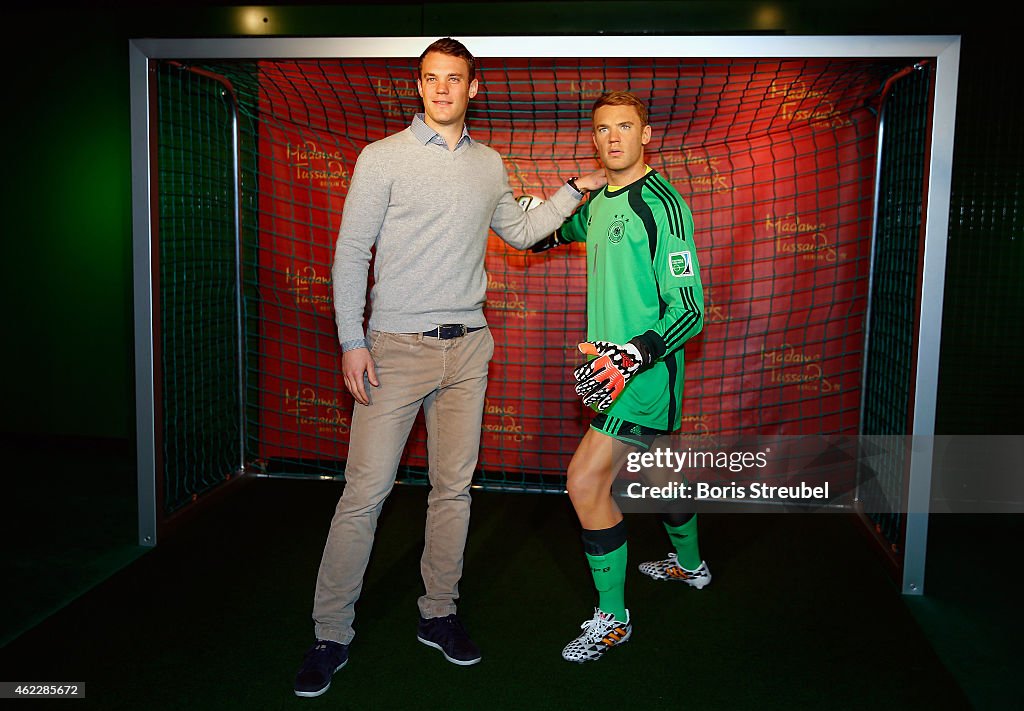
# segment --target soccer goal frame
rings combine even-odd
[[[918,272],[910,410],[905,435],[913,439],[906,456],[905,505],[899,573],[904,594],[923,594],[936,404],[960,46],[959,36],[512,36],[464,38],[478,58],[652,58],[793,59],[814,58],[861,59],[903,58],[933,63],[934,69],[922,208],[923,213]],[[135,360],[139,539],[140,545],[155,546],[164,517],[160,510],[159,402],[164,385],[158,378],[159,341],[154,316],[161,295],[156,288],[158,231],[157,220],[158,196],[154,178],[156,157],[155,100],[151,67],[160,60],[283,60],[416,57],[434,38],[417,37],[322,38],[132,39],[129,43],[131,116],[133,262],[134,266]],[[225,477],[247,472],[244,456]],[[235,215],[242,209],[236,194]]]

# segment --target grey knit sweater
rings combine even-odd
[[[374,245],[374,284],[371,292],[370,329],[387,332],[406,333],[424,332],[444,323],[461,323],[470,326],[486,325],[483,310],[488,282],[484,266],[488,226],[514,248],[525,249],[553,232],[572,213],[581,196],[565,184],[539,207],[525,213],[514,199],[500,154],[483,144],[463,139],[456,150],[422,140],[422,125],[418,134],[409,128],[366,146],[358,157],[345,203],[332,270],[334,306],[339,339],[347,350],[362,340],[368,267]]]

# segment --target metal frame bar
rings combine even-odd
[[[920,323],[912,432],[914,439],[908,490],[908,520],[902,589],[905,594],[922,594],[930,491],[947,237],[960,48],[959,35],[888,36],[601,36],[487,36],[462,38],[478,57],[586,57],[775,58],[935,58],[937,62],[934,113],[928,175]],[[435,37],[322,38],[259,38],[129,39],[132,120],[133,224],[135,279],[135,325],[140,541],[149,546],[156,544],[156,446],[153,362],[152,210],[149,199],[150,180],[148,90],[148,66],[151,59],[282,59],[416,57]]]
[[[919,325],[910,471],[907,494],[907,521],[902,586],[902,593],[910,595],[923,595],[935,436],[935,424],[950,201],[960,48],[958,37],[937,53],[931,142],[926,189],[924,241]]]
[[[156,421],[154,331],[153,236],[152,207],[150,198],[152,183],[150,143],[151,120],[150,111],[149,62],[144,50],[130,42],[129,51],[131,94],[132,193],[134,324],[138,507],[138,539],[141,546],[155,546],[157,538],[157,440]]]

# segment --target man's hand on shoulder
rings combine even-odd
[[[368,348],[355,348],[343,353],[342,362],[342,368],[345,384],[355,401],[363,405],[369,405],[370,401],[366,386],[366,382],[375,387],[379,387],[379,382],[376,375],[375,364]]]
[[[595,191],[607,185],[607,176],[603,169],[598,170],[577,178],[575,182],[578,189],[585,192]]]

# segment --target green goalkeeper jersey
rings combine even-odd
[[[653,365],[633,378],[605,414],[668,433],[680,428],[684,378],[684,343],[703,328],[704,300],[697,257],[693,241],[693,221],[690,209],[678,192],[656,170],[649,170],[641,179],[621,188],[607,187],[596,193],[559,229],[562,240],[587,242],[587,338],[622,344],[639,335],[655,358]]]

